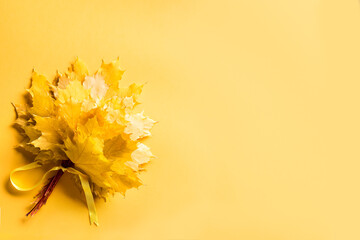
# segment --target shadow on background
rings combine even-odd
[[[4,186],[8,193],[12,195],[17,196],[25,195],[28,192],[19,191],[16,189],[14,187],[11,183],[10,180],[10,176],[8,176],[6,180],[5,178],[4,185]]]

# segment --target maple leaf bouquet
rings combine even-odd
[[[34,215],[45,203],[64,172],[68,172],[74,175],[74,181],[84,192],[89,211],[90,223],[98,224],[94,201],[94,197],[106,198],[116,192],[125,193],[127,189],[139,187],[142,183],[138,176],[145,166],[154,157],[149,148],[141,142],[146,137],[151,135],[150,130],[156,122],[138,112],[133,109],[139,104],[138,98],[141,93],[143,85],[132,84],[127,87],[121,87],[120,81],[124,72],[120,67],[119,60],[114,61],[107,64],[103,62],[100,68],[93,74],[89,74],[87,67],[78,58],[64,74],[58,73],[52,83],[44,76],[32,71],[31,86],[28,90],[30,101],[25,105],[15,105],[17,118],[15,123],[19,128],[24,140],[19,146],[35,155],[34,162],[13,170],[10,175],[10,179],[15,188],[24,191],[31,190],[48,180],[36,197],[33,207],[27,215]],[[15,183],[15,174],[20,171],[43,167],[51,165],[51,169],[44,174],[42,180],[30,188],[24,188]]]

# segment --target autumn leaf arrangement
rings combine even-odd
[[[35,214],[46,202],[64,172],[70,173],[73,177],[74,182],[84,193],[89,213],[90,223],[98,226],[98,219],[94,202],[94,198],[107,198],[117,192],[124,194],[129,189],[139,187],[142,183],[138,174],[145,170],[147,163],[154,157],[149,148],[141,141],[151,135],[150,130],[156,122],[143,114],[144,112],[136,111],[143,85],[133,84],[126,87],[122,86],[120,81],[124,72],[120,67],[119,59],[109,63],[102,62],[101,67],[93,74],[89,74],[87,67],[80,59],[77,59],[65,73],[58,73],[53,81],[49,81],[46,77],[33,71],[31,81],[31,87],[27,90],[29,94],[29,100],[27,104],[21,105],[14,104],[16,112],[16,119],[15,124],[25,139],[18,146],[35,155],[34,161],[24,166],[14,169],[10,175],[10,180],[14,187],[21,191],[27,191],[43,185],[35,200],[33,208],[28,212],[27,216]],[[16,183],[16,173],[32,169],[45,167],[49,169],[38,183],[30,187],[23,187]]]

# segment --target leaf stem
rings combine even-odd
[[[64,173],[62,170],[58,170],[56,174],[52,177],[50,177],[48,182],[40,191],[35,197],[36,199],[34,207],[25,215],[27,216],[32,216],[37,213],[42,206],[45,205],[49,197],[53,191],[55,187]],[[62,166],[65,167],[69,167],[73,165],[73,164],[70,160],[66,160],[62,162]]]

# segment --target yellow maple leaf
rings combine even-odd
[[[45,76],[41,75],[40,75],[34,71],[32,75],[32,84],[29,90],[28,90],[32,98],[32,105],[33,105],[30,109],[30,113],[34,115],[45,116],[51,116],[54,114],[55,108],[54,104],[53,99],[50,93],[50,86],[48,81]]]
[[[125,71],[121,70],[120,63],[119,59],[116,60],[109,63],[108,64],[103,61],[101,66],[97,72],[103,76],[108,86],[114,89],[117,89],[119,86],[119,82],[121,79]]]
[[[77,77],[75,78],[80,81],[81,81],[89,74],[88,69],[84,62],[82,61],[78,58],[77,57],[75,61],[72,65],[71,63],[71,68],[68,70],[76,74]]]

